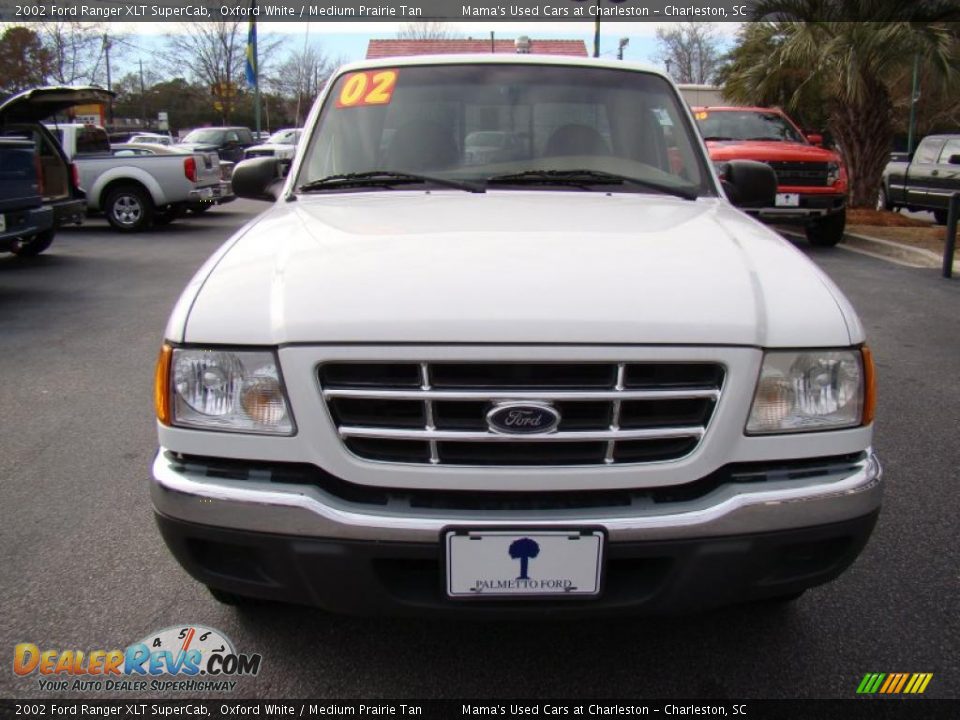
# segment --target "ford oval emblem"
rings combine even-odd
[[[505,434],[523,434],[546,433],[554,431],[560,423],[561,417],[558,411],[550,404],[510,402],[495,405],[486,416],[488,427],[493,432]]]

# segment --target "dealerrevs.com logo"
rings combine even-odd
[[[151,634],[125,648],[108,650],[44,649],[33,643],[19,643],[14,650],[13,671],[19,677],[36,677],[39,691],[106,692],[181,691],[233,691],[237,684],[237,677],[258,675],[263,657],[259,654],[243,654],[236,651],[232,642],[219,630],[199,625],[172,626]]]

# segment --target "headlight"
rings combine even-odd
[[[872,386],[872,365],[868,351],[852,350],[834,351],[784,352],[780,351],[766,353],[746,429],[748,434],[788,433],[857,427],[872,420],[873,395]]]
[[[827,180],[826,178],[827,185],[833,185],[840,179],[840,165],[835,162],[829,162],[827,166]]]
[[[217,430],[271,434],[292,434],[294,428],[274,353],[261,351],[232,351],[173,348],[169,361],[169,382],[166,387],[172,398],[169,420],[171,425]]]

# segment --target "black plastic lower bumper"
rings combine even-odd
[[[196,579],[209,586],[237,594],[272,600],[313,605],[344,614],[495,616],[522,615],[556,616],[631,613],[671,614],[789,594],[830,581],[846,569],[862,551],[877,519],[877,512],[840,523],[769,533],[686,540],[607,544],[605,588],[599,597],[588,599],[532,600],[449,600],[444,591],[442,542],[429,544],[361,542],[252,533],[185,523],[162,515],[156,516],[162,536],[181,565]]]

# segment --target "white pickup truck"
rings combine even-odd
[[[181,565],[225,603],[257,598],[306,603],[348,613],[563,615],[629,612],[674,612],[734,602],[788,600],[839,575],[861,553],[881,504],[881,469],[872,449],[874,368],[860,321],[838,288],[791,244],[737,208],[770,204],[777,182],[768,165],[732,160],[717,177],[685,103],[667,76],[629,63],[530,56],[483,55],[380,59],[342,67],[316,102],[294,159],[259,158],[240,162],[233,177],[236,194],[276,201],[225,243],[191,280],[169,319],[155,375],[159,442],[150,489],[161,534]],[[465,139],[483,131],[509,134],[503,154],[466,154]]]
[[[106,131],[99,126],[77,123],[48,123],[47,127],[58,139],[66,154],[77,165],[81,187],[86,191],[88,211],[102,211],[111,226],[120,231],[131,232],[142,230],[153,224],[166,224],[181,216],[190,204],[217,201],[222,194],[219,159],[215,152],[198,152],[173,155],[147,155],[113,154]]]

